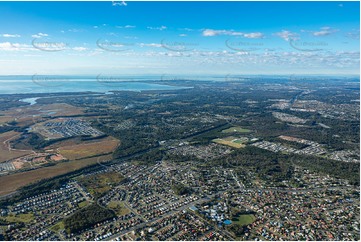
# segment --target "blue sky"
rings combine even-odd
[[[17,74],[62,74],[81,75],[110,74],[114,75],[181,74],[197,75],[254,74],[359,74],[359,25],[360,19],[359,2],[129,2],[116,1],[112,2],[0,2],[0,75]]]

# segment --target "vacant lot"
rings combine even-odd
[[[227,129],[223,130],[222,129],[222,133],[247,133],[251,132],[251,130],[242,128],[238,126],[234,126],[236,127],[231,127]]]
[[[25,214],[11,215],[10,215],[6,217],[4,217],[5,220],[9,222],[21,222],[28,223],[34,220],[34,214],[32,213],[23,213]]]
[[[119,201],[111,201],[108,205],[107,207],[111,209],[119,216],[121,216],[129,213],[130,211],[125,205],[123,202]]]
[[[55,225],[50,228],[50,230],[56,233],[58,233],[60,231],[65,229],[63,221],[56,223]]]
[[[49,178],[60,175],[83,168],[90,165],[97,163],[98,159],[100,161],[104,161],[112,159],[112,154],[108,155],[105,155],[97,157],[87,158],[67,162],[63,162],[53,166],[40,168],[35,170],[28,171],[0,177],[0,196],[2,196],[11,193],[24,186],[38,181],[42,179]]]
[[[2,134],[0,134],[0,162],[3,162],[8,160],[11,159],[19,157],[32,153],[32,151],[30,150],[19,150],[11,149],[11,147],[9,147],[9,142],[11,139],[15,139],[20,133],[12,131],[8,132],[6,132]]]
[[[80,144],[65,146],[58,148],[59,153],[65,157],[71,160],[79,159],[93,156],[101,154],[108,154],[114,151],[119,144],[119,140],[116,139],[112,137],[107,137],[105,138],[95,142]]]
[[[103,194],[108,191],[114,186],[119,184],[124,178],[120,173],[112,171],[113,172],[109,172],[92,175],[78,178],[79,183],[80,183],[88,190],[91,195],[95,197],[99,197]]]

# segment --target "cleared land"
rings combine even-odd
[[[242,128],[238,126],[234,126],[236,127],[231,127],[227,129],[223,130],[222,129],[222,133],[247,133],[251,132],[251,130]]]
[[[26,185],[36,182],[43,179],[49,178],[60,175],[83,168],[90,165],[97,163],[98,160],[103,161],[112,159],[112,155],[110,154],[96,157],[81,159],[73,161],[65,162],[60,163],[53,166],[40,168],[35,170],[28,171],[0,177],[0,196],[4,195],[9,194]]]
[[[30,150],[21,150],[11,149],[11,147],[9,145],[9,141],[19,135],[20,133],[12,131],[11,131],[0,134],[0,162],[4,162],[10,159],[16,158],[19,157],[32,153],[32,151]]]
[[[0,126],[14,120],[15,119],[9,116],[0,116]]]
[[[213,139],[212,141],[216,143],[226,145],[235,148],[241,148],[245,147],[245,141],[241,140],[243,139],[236,138],[232,136],[229,137]]]
[[[80,159],[97,155],[102,154],[108,154],[114,151],[119,144],[119,140],[116,139],[112,137],[107,137],[98,141],[90,143],[80,144],[65,146],[58,148],[59,153],[65,157],[71,160],[73,160]]]

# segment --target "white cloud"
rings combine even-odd
[[[188,35],[186,34],[179,34],[180,37],[186,37]]]
[[[17,43],[3,42],[1,43],[0,44],[0,51],[19,51],[34,50],[31,45]]]
[[[329,27],[324,27],[319,30],[321,31],[309,31],[315,36],[326,36],[336,32],[338,32],[338,30],[337,29],[333,29]]]
[[[195,31],[195,29],[187,28],[181,28],[177,30],[184,31],[189,31],[187,32]]]
[[[159,48],[163,46],[161,44],[153,43],[148,43],[150,44],[144,43],[139,43],[139,46],[144,47],[155,47]]]
[[[298,38],[298,34],[294,33],[291,32],[286,30],[283,30],[280,32],[275,33],[275,35],[287,41],[292,40],[297,40]]]
[[[112,6],[127,6],[127,3],[124,1],[112,1]]]
[[[16,34],[3,34],[0,36],[7,38],[15,38],[22,37],[20,35]]]
[[[161,31],[167,29],[167,27],[165,26],[161,26],[159,27],[147,27],[148,29],[153,30],[160,30]]]
[[[352,31],[347,33],[346,36],[347,37],[352,39],[359,40],[360,38],[360,30],[358,29],[356,30],[352,30]]]
[[[76,51],[85,51],[88,49],[84,47],[73,47],[72,49]]]
[[[263,34],[259,32],[254,32],[256,33],[247,33],[243,35],[245,38],[263,38],[264,36]]]
[[[14,45],[13,47],[12,43],[8,42],[2,42],[4,43],[0,43],[0,50],[14,50]]]
[[[32,35],[33,38],[37,38],[46,37],[49,35],[44,33],[43,33],[40,33]]]
[[[243,36],[244,34],[245,33],[238,32],[231,30],[217,30],[209,29],[205,29],[204,31],[203,29],[202,35],[208,37],[213,36],[224,35],[239,36]]]
[[[74,29],[68,29],[68,32],[72,32],[76,33],[80,32],[84,32],[84,30],[82,29],[78,29],[72,28]]]
[[[116,28],[136,28],[136,26],[130,25],[127,25],[123,26],[116,26]]]
[[[204,31],[203,29],[202,35],[207,37],[214,36],[224,35],[231,36],[242,36],[246,38],[263,38],[264,36],[263,34],[259,32],[249,33],[245,33],[239,32],[232,30],[219,30],[209,29],[205,29]]]

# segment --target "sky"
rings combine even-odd
[[[294,74],[359,75],[360,57],[360,2],[154,2],[110,1],[108,2],[0,2],[0,75],[32,75],[36,74],[69,75],[152,75],[169,74],[186,75],[267,74],[287,75]]]

